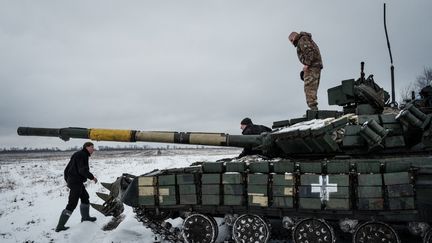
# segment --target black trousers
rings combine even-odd
[[[82,204],[89,204],[89,195],[85,188],[83,183],[76,183],[72,184],[67,184],[70,189],[68,203],[66,207],[66,209],[72,212],[76,207],[78,203],[78,199],[80,199]]]

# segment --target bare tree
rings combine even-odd
[[[415,92],[416,89],[414,84],[412,81],[411,83],[400,90],[400,99],[399,103],[402,104],[406,103],[407,102],[412,99],[412,92]]]
[[[432,68],[430,67],[424,67],[423,73],[417,76],[416,80],[410,83],[406,86],[400,90],[400,99],[398,103],[403,104],[412,99],[412,93],[413,91],[417,97],[421,89],[428,85],[432,85]]]
[[[432,68],[428,67],[424,67],[423,73],[421,75],[417,76],[415,83],[415,88],[418,93],[422,88],[423,88],[428,85],[432,85]]]

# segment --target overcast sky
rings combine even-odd
[[[16,133],[17,126],[111,128],[150,130],[226,132],[240,135],[239,122],[248,115],[255,123],[271,126],[273,121],[303,116],[307,108],[299,73],[302,67],[297,58],[295,49],[286,39],[291,31],[309,31],[320,48],[324,63],[318,95],[319,107],[323,109],[339,109],[327,106],[327,89],[340,84],[341,80],[359,77],[361,60],[366,62],[365,73],[374,75],[376,82],[390,92],[390,64],[383,24],[383,1],[372,0],[362,1],[331,0],[327,1],[254,1],[250,0],[204,1],[174,0],[156,1],[30,1],[2,0],[0,6],[0,147],[22,146],[41,147],[67,147],[85,142],[79,139],[67,143],[55,138],[19,137]],[[432,0],[411,1],[395,0],[387,2],[387,22],[394,62],[397,91],[412,81],[427,67],[432,67]]]

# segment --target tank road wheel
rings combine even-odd
[[[386,224],[381,222],[370,221],[365,223],[364,223],[357,228],[353,236],[353,243],[400,243],[400,240],[395,230],[390,226]]]
[[[218,227],[215,220],[212,218],[202,214],[192,214],[186,218],[183,223],[182,231],[182,235],[186,243],[213,243],[216,241],[218,233]]]
[[[432,229],[428,229],[423,238],[423,243],[432,243]]]
[[[248,242],[257,243],[265,243],[269,240],[270,234],[270,230],[269,226],[265,220],[261,217],[257,215],[247,214],[243,214],[236,219],[233,224],[233,232],[232,230],[233,238],[236,243],[244,243]]]
[[[331,226],[323,220],[319,219],[312,218],[308,218],[300,221],[295,225],[293,231],[292,236],[294,243],[313,243],[311,242],[317,243],[321,242],[323,243],[327,242],[330,243],[334,243],[336,239],[333,230]]]

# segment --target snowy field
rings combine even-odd
[[[97,222],[80,222],[79,205],[74,212],[66,225],[71,227],[69,230],[57,233],[54,230],[61,212],[67,204],[68,191],[63,178],[63,170],[73,152],[56,152],[50,153],[0,154],[0,242],[4,243],[11,242],[72,242],[76,243],[97,242],[112,243],[143,242],[148,243],[153,241],[152,233],[135,219],[131,208],[126,206],[124,211],[125,219],[114,231],[104,231],[100,229],[112,218],[103,215],[91,208],[90,214],[97,217]],[[112,182],[123,173],[139,175],[154,169],[160,169],[187,166],[196,161],[213,161],[224,158],[237,156],[241,151],[229,149],[182,149],[180,150],[162,150],[162,155],[156,155],[156,151],[96,151],[90,159],[90,169],[101,182]],[[87,182],[86,187],[90,195],[90,202],[102,204],[102,200],[96,196],[95,192],[109,192],[99,183]],[[174,220],[173,225],[181,224],[181,219]]]

